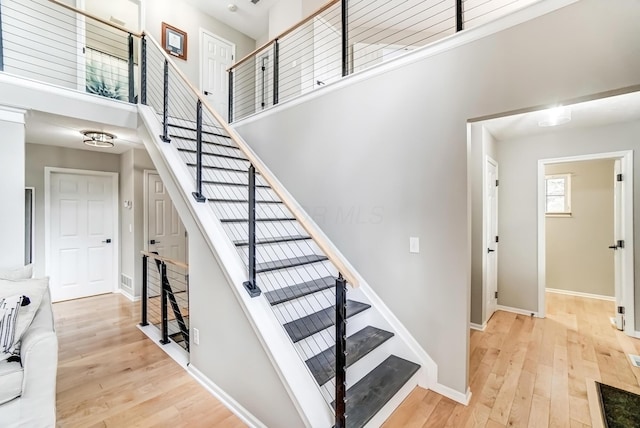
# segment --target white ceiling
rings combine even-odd
[[[268,10],[279,0],[261,0],[255,5],[249,0],[185,0],[189,3],[218,20],[257,40],[268,33],[268,21],[269,23]],[[234,4],[238,7],[236,12],[231,12],[227,9],[229,4]]]
[[[133,148],[144,148],[143,144],[135,129],[107,126],[101,123],[79,120],[72,118],[34,111],[29,111],[26,121],[26,141],[29,143],[50,145],[68,148],[88,150],[114,154],[121,154]],[[90,147],[84,144],[81,131],[90,130],[107,132],[117,136],[114,147],[101,149]]]
[[[602,126],[616,123],[640,120],[640,91],[620,95],[569,105],[571,112],[571,121],[565,124],[551,127],[539,127],[538,122],[545,114],[545,110],[538,111],[502,117],[481,122],[497,140],[502,141],[528,136],[554,132],[567,129]]]

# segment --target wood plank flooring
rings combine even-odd
[[[500,311],[495,313],[484,332],[472,331],[470,339],[470,385],[473,395],[469,406],[463,406],[434,392],[416,388],[382,427],[388,428],[403,427],[492,427],[572,428],[598,426],[592,423],[587,390],[592,379],[640,394],[640,368],[633,367],[627,357],[628,353],[640,354],[640,340],[629,337],[614,329],[609,320],[615,311],[613,302],[547,293],[547,319],[539,319]]]
[[[53,304],[59,347],[59,360],[57,382],[57,427],[245,427],[242,422],[199,384],[136,327],[139,320],[139,304],[132,303],[121,295],[111,294],[89,298]]]

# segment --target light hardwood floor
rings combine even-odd
[[[139,304],[133,304],[121,295],[107,295],[53,304],[59,347],[59,359],[57,385],[57,427],[245,427],[242,422],[202,387],[135,326],[139,321]]]
[[[588,378],[640,394],[640,369],[631,366],[627,353],[640,354],[640,340],[629,337],[611,327],[609,317],[615,312],[613,302],[547,293],[547,319],[539,319],[500,311],[495,313],[484,332],[472,331],[470,341],[470,385],[473,395],[469,406],[463,406],[436,393],[419,388],[415,389],[384,425],[385,428],[406,427],[528,427],[575,428],[592,426],[587,395]]]

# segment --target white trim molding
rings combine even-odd
[[[15,123],[25,124],[26,110],[22,109],[5,106],[0,105],[0,121],[10,122]]]
[[[476,323],[470,322],[470,329],[471,329],[484,332],[486,330],[487,324],[486,322],[481,325]]]
[[[261,428],[268,428],[263,423],[250,412],[223,390],[213,382],[193,365],[189,364],[186,371],[226,407],[240,419],[250,427]]]
[[[453,389],[440,383],[435,383],[430,389],[437,393],[457,402],[466,406],[468,405],[471,399],[472,393],[469,387],[467,389],[466,394]]]
[[[539,315],[539,312],[527,310],[501,305],[497,305],[497,310],[499,310],[513,313],[528,316],[532,316],[540,318],[542,318],[543,317]]]
[[[137,302],[141,300],[141,297],[139,296],[133,296],[132,294],[121,288],[120,287],[117,291],[117,293],[121,294],[125,297],[132,302]]]
[[[550,288],[546,288],[546,292],[564,295],[602,300],[615,302],[615,296],[608,296],[588,293],[559,289]]]

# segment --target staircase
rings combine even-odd
[[[335,341],[330,329],[335,326],[335,289],[338,272],[266,182],[257,174],[256,179],[256,258],[261,261],[256,264],[257,284],[265,291],[260,298],[266,299],[320,388],[328,403],[335,406],[332,390],[336,364]],[[247,233],[248,221],[248,170],[251,163],[223,129],[210,122],[202,125],[202,194],[214,211],[247,267],[249,262]],[[375,364],[347,390],[346,414],[348,427],[364,427],[421,368],[418,364],[382,350],[376,359],[383,361]],[[346,301],[346,316],[357,329],[347,339],[346,366],[350,367],[365,359],[393,337],[394,333],[368,323],[366,313],[372,310],[371,305],[361,297]],[[197,173],[197,131],[195,122],[168,117],[169,136],[195,181]]]

